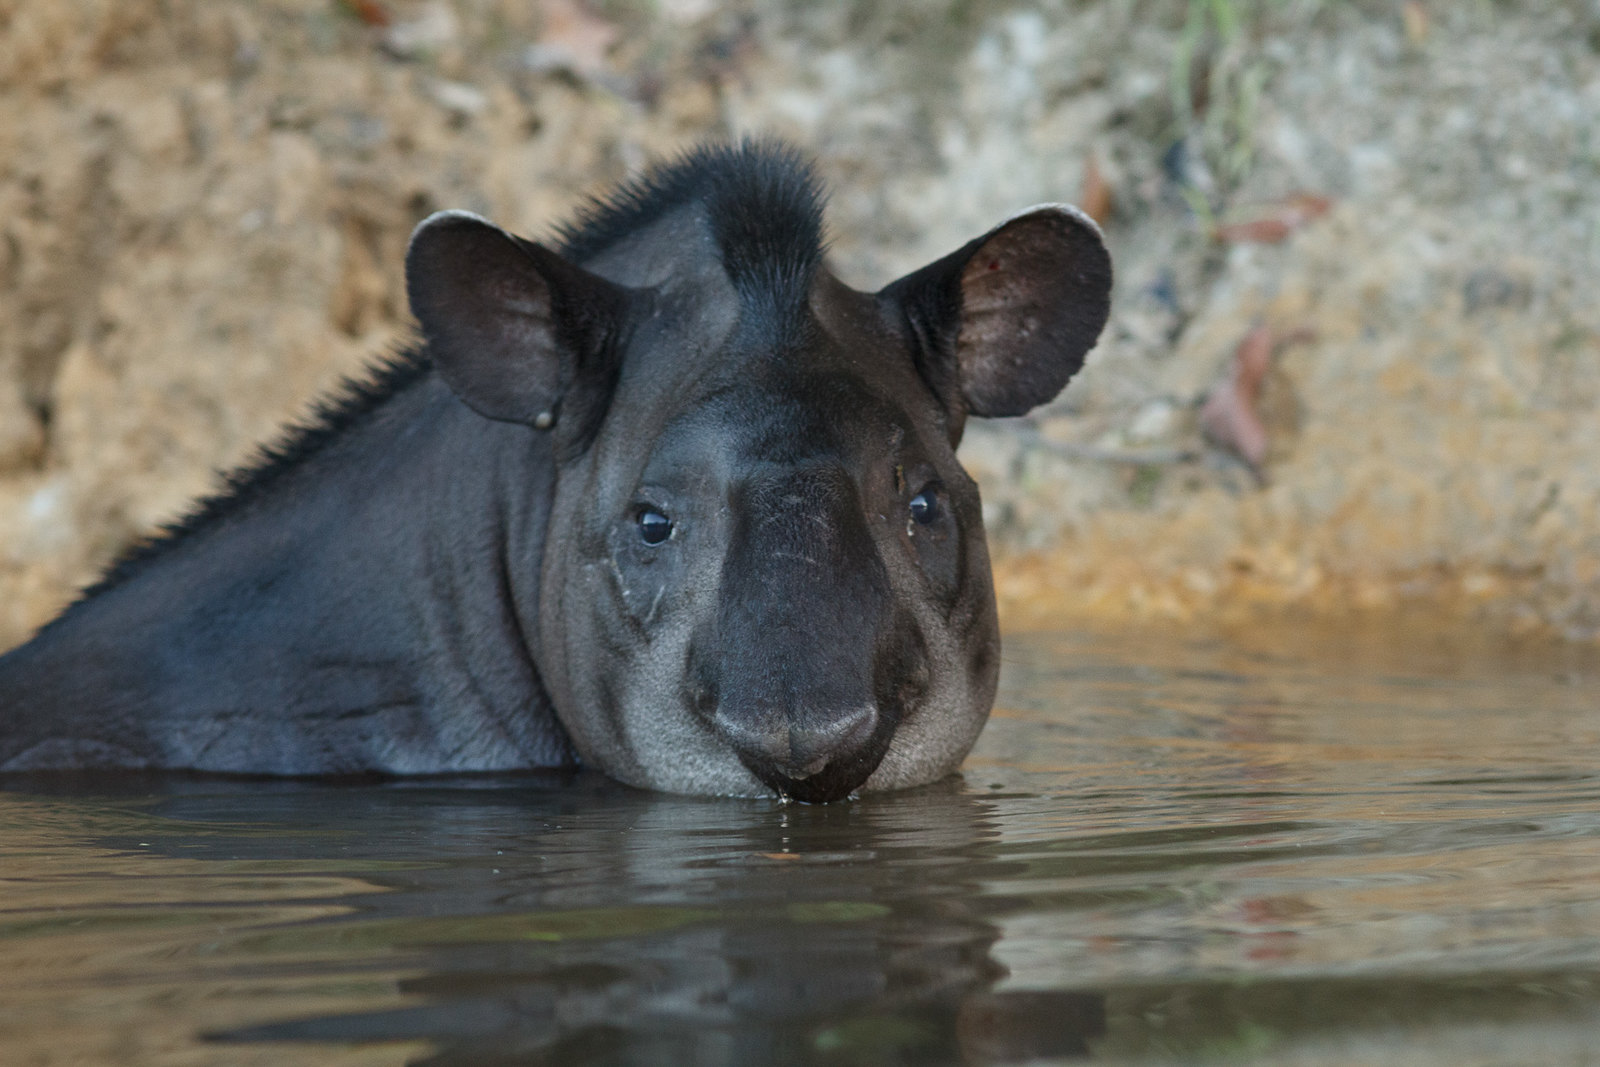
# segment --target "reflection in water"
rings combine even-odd
[[[1600,676],[1582,659],[1506,661],[1379,648],[1292,653],[1199,643],[1127,644],[1067,636],[1011,642],[1002,707],[959,782],[824,808],[651,796],[588,777],[346,786],[163,779],[11,782],[0,803],[0,1062],[421,1063],[973,1064],[1071,1060],[1461,1063],[1484,1059],[1582,1062],[1600,1013]]]
[[[352,788],[163,781],[132,829],[101,834],[96,843],[107,857],[135,849],[141,866],[161,856],[194,867],[297,871],[337,898],[337,907],[243,915],[219,950],[254,974],[315,966],[332,973],[375,968],[398,974],[399,1007],[303,1015],[263,1025],[214,1027],[206,1036],[219,1043],[427,1041],[434,1050],[413,1062],[477,1064],[496,1062],[891,1063],[992,1062],[1081,1054],[1104,1029],[1100,997],[1075,991],[994,992],[1004,972],[989,956],[998,929],[983,917],[981,878],[1001,875],[992,802],[949,783],[911,794],[822,807],[658,796],[585,777],[576,782],[504,781],[489,789],[424,785]],[[363,872],[360,881],[334,882],[317,865]],[[180,926],[199,917],[178,911]]]
[[[441,1046],[425,1063],[545,1062],[782,1063],[825,1054],[842,1062],[938,1062],[956,1059],[959,1045],[1020,1057],[1082,1053],[1103,1022],[1094,999],[1071,993],[1022,994],[1023,1010],[989,988],[1003,973],[988,955],[998,930],[980,917],[978,873],[993,866],[992,805],[947,786],[888,801],[819,807],[719,802],[647,795],[599,783],[515,794],[462,809],[412,791],[404,818],[409,854],[449,857],[442,865],[405,874],[403,891],[362,900],[360,918],[273,933],[247,945],[265,955],[314,949],[328,939],[412,952],[419,976],[401,981],[400,991],[425,997],[425,1006],[275,1024],[226,1034],[231,1040],[364,1040],[427,1037]],[[302,815],[254,808],[256,816],[304,823]],[[275,798],[298,806],[301,795]]]
[[[426,1064],[481,1064],[494,1061],[743,1064],[804,1061],[821,1053],[837,1062],[948,1062],[964,1047],[984,1061],[1082,1053],[1103,1028],[1098,998],[1075,993],[990,993],[1003,972],[988,955],[998,931],[979,910],[979,873],[994,870],[993,804],[946,785],[901,797],[820,808],[660,797],[594,781],[459,799],[427,790],[371,790],[338,799],[338,824],[317,827],[334,805],[299,790],[248,799],[250,819],[303,827],[312,841],[345,825],[401,824],[407,856],[432,857],[433,866],[404,873],[391,892],[356,901],[360,918],[282,929],[244,941],[242,948],[267,958],[341,945],[412,953],[399,991],[422,997],[423,1005],[265,1025],[215,1035],[232,1041],[430,1039],[439,1045]],[[173,797],[157,808],[165,817],[220,816],[214,798]],[[370,837],[343,846],[357,860],[394,857],[392,839]],[[240,840],[212,843],[237,855]],[[374,808],[364,818],[343,801]]]

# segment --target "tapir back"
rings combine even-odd
[[[503,561],[515,552],[537,561],[545,527],[552,461],[543,441],[472,417],[434,376],[417,375],[385,400],[385,411],[294,454],[287,469],[266,468],[203,519],[124,567],[23,646],[0,658],[0,771],[29,771],[114,766],[257,774],[446,773],[566,765],[573,758],[532,666],[519,619],[537,604],[538,566],[511,573]]]

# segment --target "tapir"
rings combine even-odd
[[[123,768],[282,776],[455,774],[588,766],[635,786],[692,794],[768,795],[816,803],[925,783],[952,773],[975,742],[993,702],[1001,645],[978,490],[955,456],[968,417],[1016,417],[1054,398],[1083,363],[1108,318],[1112,264],[1095,223],[1068,206],[1037,206],[875,293],[845,286],[825,263],[821,185],[806,157],[778,142],[702,146],[593,201],[545,244],[515,236],[468,212],[443,211],[420,222],[405,254],[406,289],[421,336],[228,478],[224,489],[123,559],[29,642],[0,657],[0,773]]]

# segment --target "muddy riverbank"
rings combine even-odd
[[[466,207],[538,236],[589,193],[701,137],[776,131],[812,151],[831,184],[832,253],[849,281],[876,286],[1039,200],[1085,200],[1101,214],[1120,270],[1113,322],[1087,370],[1048,411],[972,430],[963,455],[984,486],[1003,600],[1019,620],[1031,612],[1183,621],[1287,610],[1328,614],[1442,609],[1498,633],[1600,635],[1600,308],[1590,290],[1600,251],[1600,10],[1575,0],[1511,4],[1158,2],[817,4],[656,2],[73,0],[47,4],[0,0],[0,645],[22,638],[126,546],[170,518],[317,396],[408,335],[399,264],[411,225],[436,207]]]

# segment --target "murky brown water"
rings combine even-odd
[[[650,796],[591,779],[343,787],[179,781],[16,787],[0,793],[0,1064],[1002,1063],[1055,1061],[1470,1064],[1600,1062],[1600,669],[1577,654],[1510,657],[1476,645],[1341,640],[1284,633],[1280,645],[1060,635],[1012,638],[1001,707],[958,783],[823,808]]]

